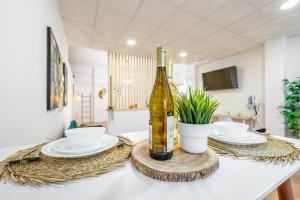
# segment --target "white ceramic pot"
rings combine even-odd
[[[178,129],[180,136],[180,142],[181,148],[185,151],[189,153],[202,153],[206,151],[207,149],[207,143],[208,137],[211,133],[211,124],[189,124],[178,122]]]

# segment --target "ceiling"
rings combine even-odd
[[[139,56],[154,57],[157,46],[163,46],[167,48],[167,52],[174,61],[178,63],[205,63],[262,45],[264,41],[273,37],[286,34],[291,35],[300,33],[300,3],[294,7],[287,10],[280,10],[280,5],[286,0],[57,0],[62,18],[68,41],[71,46],[78,46],[111,51],[123,52]],[[130,47],[125,43],[129,39],[134,39],[137,43],[134,47]],[[179,52],[186,51],[189,55],[185,58],[179,58]]]

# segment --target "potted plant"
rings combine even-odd
[[[290,134],[294,137],[299,139],[300,137],[300,128],[299,124],[300,118],[300,78],[299,76],[296,80],[290,81],[288,79],[284,79],[283,82],[286,90],[285,95],[285,104],[280,106],[279,107],[280,112],[285,116],[285,124],[289,133],[288,135]]]
[[[211,96],[207,94],[205,90],[193,89],[189,88],[187,94],[179,94],[176,104],[178,115],[180,119],[178,123],[178,129],[180,136],[180,142],[181,148],[187,152],[192,153],[201,153],[207,151],[207,139],[210,133],[210,125],[209,123],[212,115],[219,105],[219,101],[213,100]]]

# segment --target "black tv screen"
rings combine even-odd
[[[238,88],[237,69],[236,65],[231,67],[225,68],[218,70],[205,73],[202,74],[203,86],[206,90],[218,90],[227,89]]]

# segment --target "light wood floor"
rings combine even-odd
[[[294,196],[295,196],[295,200],[300,200],[300,171],[299,171],[292,177],[291,181],[292,180]],[[278,200],[278,198],[277,191],[273,191],[265,200]]]

